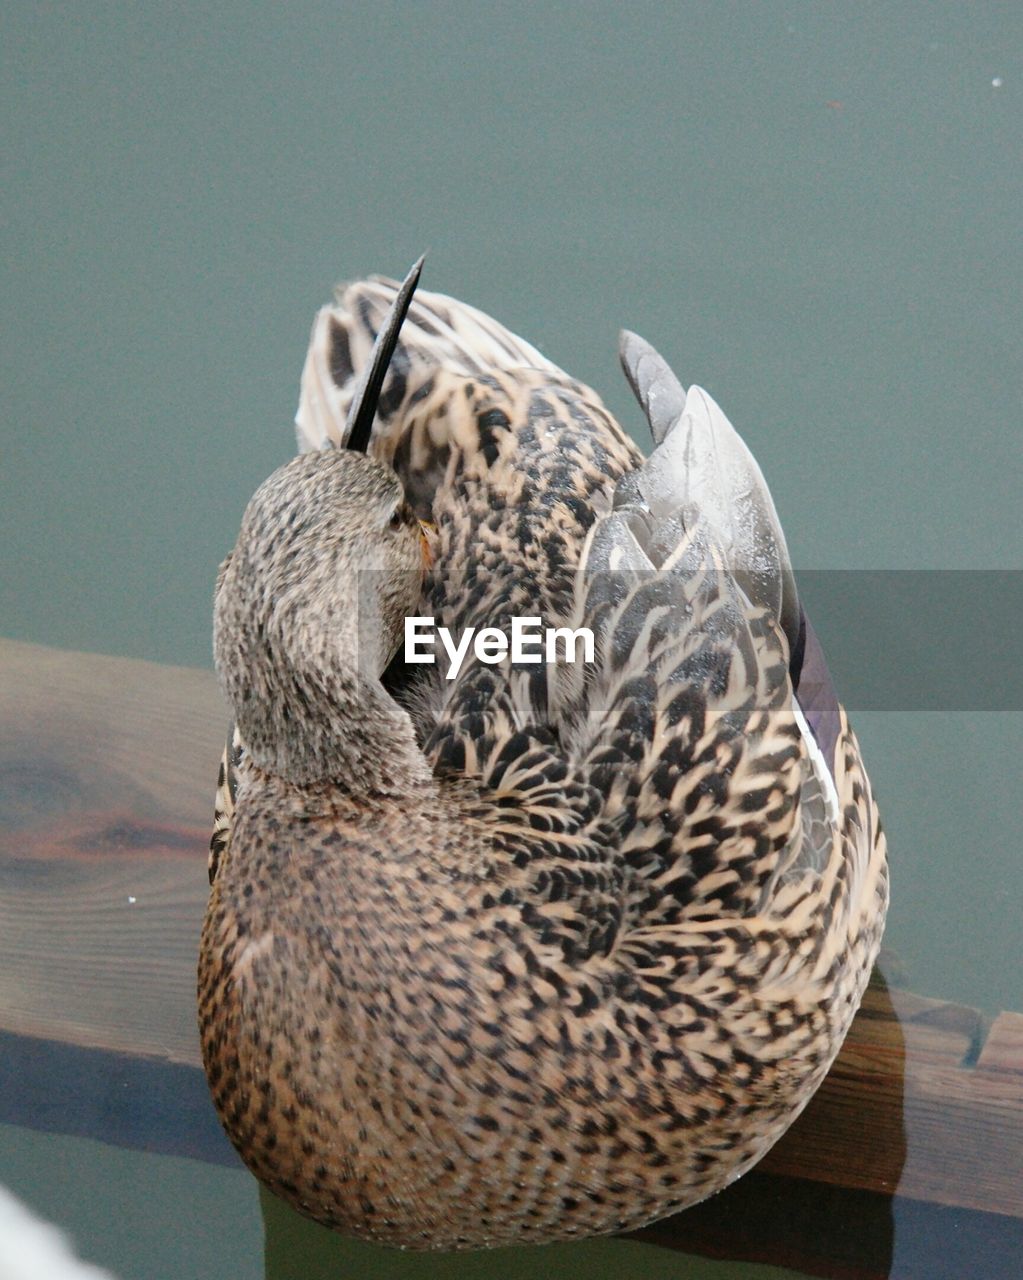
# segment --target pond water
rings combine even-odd
[[[1023,268],[1018,248],[1023,189],[1023,10],[1017,5],[591,4],[580,7],[446,3],[253,5],[19,7],[6,17],[1,89],[9,143],[3,185],[4,420],[0,634],[37,644],[208,667],[211,583],[252,489],[291,453],[298,375],[313,314],[337,280],[376,270],[397,275],[429,247],[425,284],[488,310],[601,392],[631,430],[643,435],[616,363],[616,330],[625,324],[655,342],[684,379],[707,385],[751,445],[771,484],[796,564],[816,572],[821,632],[861,738],[889,832],[894,900],[886,943],[901,986],[984,1010],[1023,1009],[1018,822],[1023,715],[1017,669],[1019,573],[1021,554]],[[238,1167],[130,1150],[26,1122],[0,1128],[0,1180],[73,1233],[87,1257],[127,1277],[525,1276],[764,1277],[798,1273],[693,1257],[645,1242],[609,1241],[472,1258],[407,1258],[328,1237],[269,1200]],[[890,1275],[924,1275],[927,1232],[945,1232],[945,1256],[967,1237],[954,1213],[924,1231],[896,1197],[890,1211]],[[971,1275],[984,1272],[984,1240],[971,1241]],[[842,615],[842,569],[857,605]]]

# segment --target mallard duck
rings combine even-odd
[[[651,427],[655,447],[646,461],[594,394],[490,318],[452,299],[420,293],[401,322],[414,284],[372,279],[351,286],[317,318],[303,377],[298,455],[257,490],[217,585],[214,630],[217,673],[237,724],[232,760],[226,761],[199,970],[200,1034],[211,1094],[229,1137],[257,1177],[305,1214],[335,1229],[394,1246],[451,1249],[556,1240],[631,1229],[702,1200],[749,1170],[804,1108],[841,1046],[878,950],[887,903],[886,845],[859,750],[799,601],[776,511],[756,462],[708,393],[681,384],[649,344],[624,334],[620,359]],[[592,662],[494,662],[470,655],[457,676],[400,659],[403,619],[415,614],[458,629],[509,626],[516,615],[594,633]]]

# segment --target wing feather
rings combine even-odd
[[[783,886],[808,874],[819,876],[832,851],[839,806],[830,770],[793,694],[789,668],[790,653],[801,634],[801,614],[784,535],[761,469],[714,399],[697,386],[685,391],[662,357],[637,335],[625,333],[620,354],[627,378],[647,416],[656,445],[649,459],[618,484],[611,513],[595,523],[584,551],[575,625],[591,625],[602,638],[602,662],[589,671],[570,671],[559,677],[566,718],[574,724],[573,752],[589,766],[595,784],[613,791],[629,759],[638,820],[624,843],[635,864],[691,910],[707,910],[706,892],[715,894],[714,909],[758,910],[770,905]],[[718,867],[713,878],[699,873],[712,863]]]

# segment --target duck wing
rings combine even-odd
[[[558,668],[560,715],[571,728],[571,751],[586,775],[626,816],[621,848],[635,877],[643,917],[666,922],[711,915],[743,915],[781,908],[780,897],[804,897],[835,853],[840,811],[833,772],[798,699],[799,678],[806,665],[807,635],[781,526],[763,475],[748,449],[717,404],[699,386],[685,390],[657,351],[630,332],[621,343],[622,366],[649,420],[656,445],[650,457],[616,485],[612,512],[595,522],[585,549],[575,618],[598,635],[602,658],[590,667]],[[822,724],[839,710],[823,666],[815,665],[813,716]]]

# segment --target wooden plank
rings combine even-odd
[[[195,952],[207,891],[205,860],[213,789],[225,722],[212,674],[119,659],[66,653],[0,640],[0,1029],[47,1040],[194,1066],[199,1062],[194,1010]],[[989,1027],[977,1010],[882,987],[871,989],[833,1071],[800,1120],[763,1162],[758,1175],[889,1197],[894,1193],[959,1209],[1023,1217],[1023,1015],[1003,1012]]]
[[[978,1056],[976,1067],[977,1072],[1001,1072],[1019,1074],[1023,1060],[1023,1014],[1003,1012],[995,1020]]]
[[[878,986],[869,990],[849,1037],[828,1078],[799,1121],[766,1157],[760,1168],[767,1172],[866,1190],[890,1192],[955,1207],[1023,1217],[1023,1053],[1013,1035],[1022,1019],[1016,1014],[1002,1014],[989,1031],[977,1010]]]
[[[112,657],[65,651],[0,639],[0,776],[4,777],[0,826],[9,831],[14,822],[33,827],[45,815],[93,812],[205,827],[209,820],[212,790],[227,717],[212,672]]]
[[[198,1063],[194,1007],[196,947],[208,890],[205,862],[217,768],[227,720],[212,673],[123,659],[67,652],[0,640],[0,1027],[21,1033]]]

